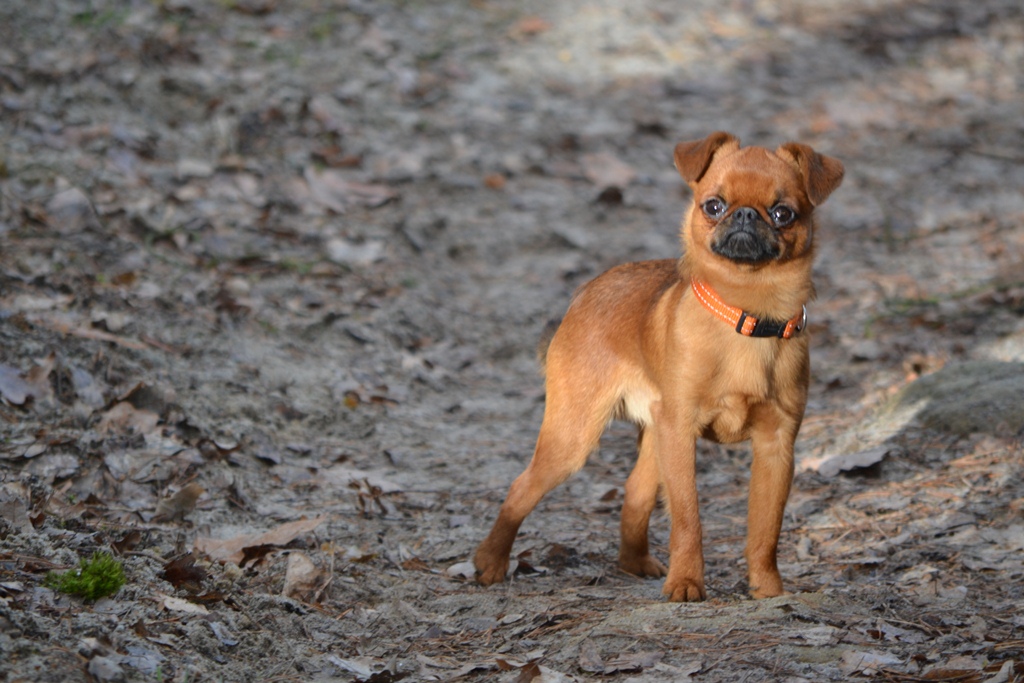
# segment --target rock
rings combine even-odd
[[[960,364],[948,365],[938,372],[922,377],[911,384],[895,398],[896,409],[916,407],[916,421],[930,429],[962,436],[978,432],[1001,436],[1021,434],[1024,429],[1024,363],[989,361],[973,361]]]
[[[208,162],[203,160],[186,158],[178,160],[177,167],[177,174],[180,179],[199,178],[210,178],[214,173],[214,166]]]
[[[328,258],[333,262],[345,265],[367,265],[382,259],[384,255],[385,243],[380,240],[370,240],[360,243],[355,243],[342,238],[336,238],[328,241],[326,245]]]
[[[110,657],[102,656],[98,656],[91,659],[87,667],[90,675],[102,683],[123,681],[125,678],[124,672],[119,663]]]
[[[897,447],[892,440],[912,425],[958,436],[982,433],[998,436],[1013,436],[1024,432],[1024,363],[989,361],[972,361],[948,366],[941,370],[914,381],[868,418],[839,436],[822,456],[806,455],[800,458],[800,469],[817,471],[826,477],[879,462]]]
[[[70,185],[62,179],[58,184],[58,190],[46,204],[46,210],[48,217],[48,223],[62,234],[73,234],[86,229],[96,228],[99,224],[91,200],[81,189]]]

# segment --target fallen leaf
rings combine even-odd
[[[74,297],[70,295],[58,295],[53,297],[30,294],[21,294],[15,296],[9,307],[14,311],[27,313],[45,311],[61,308],[65,307],[73,301]]]
[[[99,329],[75,325],[65,321],[49,320],[32,317],[32,323],[52,330],[62,334],[92,340],[110,342],[123,347],[135,350],[147,350],[154,348],[148,344],[124,338]]]
[[[192,482],[170,496],[159,501],[154,515],[150,521],[159,523],[184,520],[185,516],[194,510],[198,499],[205,490],[197,482]]]
[[[530,662],[519,669],[520,673],[516,679],[516,683],[531,683],[537,679],[542,677],[543,673],[540,666],[535,662]]]
[[[19,482],[8,482],[0,485],[0,520],[4,521],[14,529],[28,534],[34,530],[29,517],[30,497],[30,492],[26,486]]]
[[[518,20],[509,33],[514,37],[522,37],[535,36],[550,30],[551,26],[550,22],[536,16],[528,16]]]
[[[13,367],[4,364],[0,364],[0,396],[9,403],[15,405],[23,405],[32,394],[32,388],[22,377],[20,371]]]
[[[98,408],[104,405],[105,401],[102,390],[95,378],[87,371],[77,366],[71,365],[71,375],[76,395],[85,405],[91,408]]]
[[[1013,681],[1019,680],[1016,676],[1018,669],[1015,662],[1011,660],[1003,663],[996,675],[988,679],[983,683],[1007,683],[1012,680]]]
[[[458,578],[471,579],[475,578],[476,570],[474,563],[471,561],[466,561],[450,566],[445,570],[445,574],[452,578]]]
[[[145,674],[153,675],[159,671],[166,658],[158,652],[146,648],[135,644],[125,644],[124,649],[125,653],[122,657],[122,663],[126,664],[133,668],[138,670]]]
[[[48,356],[37,361],[35,365],[25,374],[25,380],[32,388],[33,396],[36,401],[47,401],[53,397],[53,391],[50,382],[50,376],[56,364],[56,355],[52,351]]]
[[[839,668],[847,677],[857,673],[874,674],[884,668],[902,664],[902,659],[888,653],[870,652],[848,650],[843,652]]]
[[[301,519],[283,524],[272,530],[259,534],[244,535],[224,540],[200,537],[195,540],[194,547],[214,560],[219,561],[226,561],[238,564],[242,563],[246,548],[264,546],[273,546],[280,547],[286,545],[302,534],[307,533],[328,520],[328,516],[322,516],[311,519]]]
[[[136,529],[128,532],[121,540],[112,542],[111,547],[119,554],[123,555],[124,553],[133,551],[142,542],[142,533]],[[90,497],[95,498],[92,494]]]
[[[602,191],[610,188],[625,189],[636,177],[636,172],[633,168],[610,153],[602,152],[600,153],[583,155],[581,159],[584,176]]]
[[[639,672],[645,669],[653,667],[664,657],[664,652],[641,651],[636,653],[628,653],[622,654],[614,659],[607,662],[605,668],[605,674]]]
[[[492,173],[485,176],[483,180],[485,186],[490,189],[495,190],[503,190],[507,183],[507,177],[500,173]]]
[[[610,675],[620,673],[635,673],[654,666],[664,657],[664,652],[648,652],[626,653],[606,662],[602,658],[596,644],[591,640],[586,640],[580,647],[579,665],[584,671],[601,675]]]
[[[306,554],[296,551],[289,553],[284,585],[282,593],[285,597],[306,601],[317,588],[323,573]]]
[[[344,265],[366,265],[381,260],[384,255],[385,243],[381,240],[368,240],[361,243],[357,243],[341,238],[330,239],[326,244],[327,255],[331,261]]]
[[[405,570],[414,571],[430,571],[429,565],[422,559],[418,557],[412,557],[402,562],[400,566]]]
[[[192,553],[187,553],[168,562],[158,577],[169,582],[176,588],[185,588],[193,592],[197,591],[207,576],[206,570],[195,565],[196,559]]]
[[[386,663],[381,659],[370,657],[359,657],[344,659],[332,654],[328,654],[325,658],[329,662],[345,671],[365,678],[373,674],[375,668],[383,666]]]
[[[17,593],[23,593],[27,587],[24,583],[17,581],[0,581],[0,596],[7,597],[11,596]]]
[[[56,363],[55,353],[50,355],[36,362],[34,366],[23,374],[18,369],[4,364],[0,364],[0,394],[9,403],[16,405],[24,405],[30,397],[37,402],[47,401],[52,398],[53,393],[49,380],[50,375]]]
[[[339,465],[325,469],[321,473],[322,478],[325,483],[347,488],[355,484],[360,485],[364,484],[382,494],[390,494],[402,491],[402,487],[371,471],[367,471]]]
[[[187,600],[171,596],[162,595],[164,608],[169,611],[193,614],[200,614],[204,615],[209,614],[208,609],[204,606],[193,603]]]
[[[891,449],[883,446],[852,453],[831,454],[803,460],[801,466],[803,471],[812,470],[826,477],[831,478],[843,471],[848,471],[872,466],[880,462],[890,453]]]
[[[304,175],[312,200],[335,213],[344,214],[348,205],[359,205],[371,208],[379,206],[397,197],[398,193],[385,185],[361,183],[345,179],[341,173],[332,169],[319,171],[307,166]]]
[[[149,434],[156,430],[159,420],[159,415],[150,411],[137,409],[130,403],[126,401],[121,401],[103,414],[97,426],[97,432],[103,435],[115,433],[128,433]]]
[[[125,676],[124,671],[118,663],[112,657],[102,656],[97,656],[90,660],[86,668],[88,672],[93,679],[102,683],[121,681],[125,680]]]
[[[214,634],[221,643],[223,645],[227,647],[233,647],[238,645],[240,641],[219,621],[212,621],[208,623]]]
[[[184,158],[178,161],[176,171],[179,179],[198,178],[210,178],[214,173],[215,169],[213,165],[205,160]]]
[[[579,665],[582,670],[589,673],[604,674],[605,670],[605,664],[600,655],[598,647],[592,640],[588,639],[581,644],[579,658]]]
[[[48,224],[62,234],[70,234],[80,232],[85,229],[100,226],[92,203],[83,191],[76,187],[67,186],[67,182],[62,179],[57,185],[63,185],[65,189],[60,189],[46,204],[47,219]]]
[[[66,479],[77,473],[84,462],[78,456],[68,453],[47,453],[30,460],[23,472],[32,474],[49,483],[59,479]]]

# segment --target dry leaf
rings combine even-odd
[[[874,674],[882,669],[902,664],[902,660],[895,656],[884,652],[869,652],[848,650],[843,652],[839,668],[847,676],[861,673],[869,675]]]
[[[120,555],[133,551],[138,547],[142,540],[142,534],[138,529],[133,529],[127,533],[118,541],[113,541],[110,546]],[[89,497],[95,499],[95,497],[92,493]]]
[[[881,462],[892,449],[885,447],[877,447],[853,453],[844,453],[827,455],[816,458],[805,459],[802,463],[802,470],[814,470],[823,476],[831,478],[843,471],[848,471],[860,468],[866,468]]]
[[[34,366],[23,375],[16,368],[0,363],[0,395],[8,402],[14,405],[23,405],[30,397],[37,402],[48,401],[53,395],[49,380],[50,375],[56,363],[55,354],[51,353],[46,357],[36,362]]]
[[[490,189],[495,190],[500,190],[504,189],[507,183],[507,179],[506,176],[500,173],[492,173],[485,176],[483,180],[485,186]]]
[[[584,176],[602,191],[610,188],[625,189],[636,177],[636,172],[632,167],[611,154],[604,152],[584,155],[581,159]]]
[[[514,37],[525,37],[538,35],[551,29],[551,23],[537,16],[528,16],[521,19],[515,24],[510,33]]]
[[[46,210],[48,217],[48,224],[63,234],[70,234],[79,232],[87,228],[96,227],[99,223],[91,202],[81,189],[74,187],[68,187],[66,181],[61,180],[57,185],[66,187],[60,190],[46,203]]]
[[[33,528],[29,516],[31,493],[25,485],[19,482],[8,482],[0,485],[0,519],[7,523],[12,528],[27,534],[32,532]]]
[[[305,601],[317,589],[323,573],[312,561],[308,556],[300,552],[294,551],[289,554],[283,590],[282,594],[286,597]]]
[[[471,561],[465,561],[451,566],[446,569],[445,574],[452,578],[474,579],[476,572],[475,564]]]
[[[116,404],[102,416],[96,430],[103,435],[114,433],[131,433],[148,434],[156,430],[159,420],[159,415],[150,411],[137,409],[130,403],[125,400]]]
[[[32,395],[37,402],[52,400],[53,392],[50,382],[50,376],[56,364],[56,358],[55,353],[51,352],[48,356],[37,361],[35,365],[26,373],[25,380],[32,388]]]
[[[582,670],[589,673],[601,674],[605,674],[605,664],[600,655],[598,647],[592,640],[589,639],[580,644],[579,665]]]
[[[329,239],[326,245],[328,257],[333,262],[345,265],[366,265],[381,260],[384,255],[385,242],[381,240],[368,240],[358,244],[342,238]]]
[[[394,483],[373,471],[362,470],[341,465],[338,465],[325,469],[320,473],[325,484],[330,484],[342,487],[350,487],[354,485],[365,486],[382,494],[390,494],[403,491],[402,487]]]
[[[159,501],[154,515],[151,521],[158,523],[162,522],[183,521],[185,516],[194,510],[198,499],[205,491],[197,482],[192,482],[181,489],[171,496]]]
[[[238,645],[240,641],[219,621],[212,621],[208,623],[214,634],[224,647],[233,647]]]
[[[33,388],[22,377],[20,371],[13,367],[4,364],[0,364],[0,396],[9,403],[15,405],[23,405],[32,394]]]
[[[152,347],[148,344],[128,339],[91,327],[77,326],[65,321],[33,318],[32,323],[66,335],[92,340],[110,342],[126,348],[137,350],[148,350]]]
[[[318,171],[308,166],[304,173],[304,177],[308,185],[312,199],[320,205],[337,213],[344,213],[348,205],[359,205],[373,208],[381,205],[397,197],[399,193],[384,185],[360,183],[345,179],[340,172],[330,169]]]
[[[343,659],[332,654],[328,654],[325,659],[334,665],[343,670],[365,679],[373,675],[375,669],[385,664],[383,660],[371,657],[359,657],[348,659]]]
[[[188,600],[166,595],[161,597],[163,598],[163,605],[168,611],[207,615],[209,612],[206,607],[188,601]]]
[[[196,539],[194,547],[214,560],[231,562],[239,565],[243,560],[246,548],[264,546],[282,546],[286,545],[302,534],[310,532],[328,519],[325,515],[311,519],[302,519],[283,524],[276,528],[261,534],[253,534],[240,536],[230,539],[223,540],[201,537]]]
[[[44,296],[32,294],[18,294],[7,306],[13,311],[28,313],[53,310],[54,309],[63,309],[75,299],[70,295]]]
[[[177,588],[185,587],[191,592],[197,592],[207,575],[206,570],[195,565],[196,559],[192,553],[187,553],[168,562],[158,577],[167,581]]]
[[[664,657],[664,652],[643,652],[622,654],[614,659],[606,662],[602,658],[596,644],[591,640],[586,640],[580,647],[579,664],[584,671],[601,675],[610,675],[620,673],[635,673],[654,666]]]
[[[519,670],[520,672],[516,679],[516,683],[531,683],[535,680],[544,676],[544,674],[539,665],[535,662],[529,662]]]

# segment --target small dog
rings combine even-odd
[[[533,459],[511,486],[495,524],[473,557],[479,584],[488,585],[504,580],[518,527],[543,496],[582,467],[612,417],[622,417],[639,424],[638,460],[624,487],[619,564],[624,571],[641,576],[666,577],[663,592],[671,601],[696,601],[706,599],[701,529],[695,473],[696,441],[700,436],[723,444],[751,440],[753,450],[746,551],[750,593],[757,599],[785,593],[775,557],[793,472],[793,447],[805,410],[809,373],[805,304],[813,297],[812,262],[815,249],[813,211],[841,184],[844,165],[800,143],[786,143],[774,151],[759,147],[740,147],[737,137],[718,131],[702,140],[679,143],[674,150],[675,167],[694,192],[693,204],[682,226],[682,259],[636,262],[612,268],[577,291],[546,352],[546,407]],[[649,519],[661,488],[671,519],[668,568],[650,554],[648,540]]]

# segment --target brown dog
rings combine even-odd
[[[750,593],[759,599],[784,593],[775,557],[793,472],[793,448],[806,403],[809,367],[804,304],[813,296],[814,210],[842,183],[843,164],[800,143],[787,143],[773,152],[761,147],[740,148],[737,138],[719,131],[702,140],[681,143],[675,147],[675,166],[694,192],[694,203],[682,227],[682,259],[630,263],[608,271],[578,290],[546,353],[546,407],[533,459],[511,487],[494,526],[474,556],[478,582],[486,586],[504,580],[513,543],[521,523],[546,493],[582,467],[612,417],[624,417],[639,424],[639,458],[625,485],[619,563],[626,572],[643,576],[667,576],[663,591],[673,602],[705,599],[702,540],[695,475],[696,438],[703,437],[725,444],[751,439],[753,449],[746,552]],[[671,520],[669,568],[649,554],[648,524],[661,487]]]

